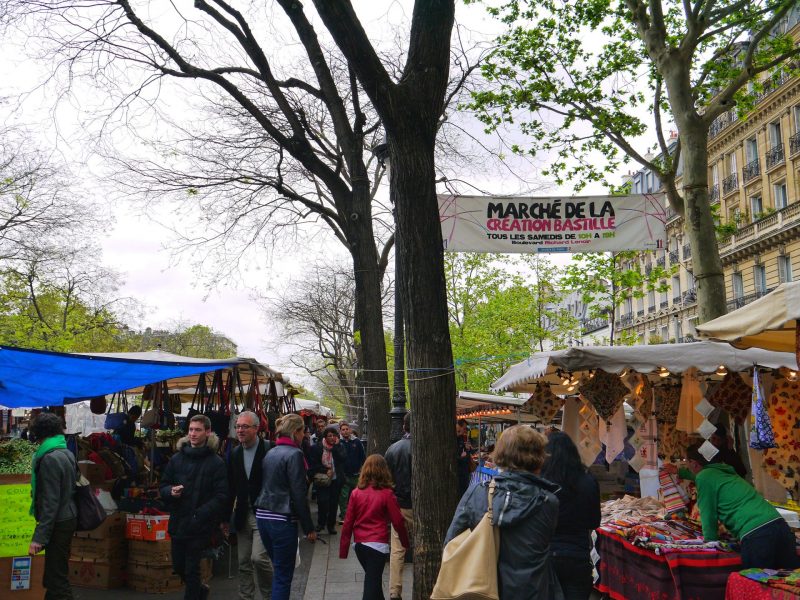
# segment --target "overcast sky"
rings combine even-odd
[[[147,311],[140,326],[167,327],[178,322],[206,324],[231,337],[239,346],[240,354],[257,358],[287,372],[289,349],[281,343],[278,327],[268,321],[255,297],[285,288],[293,277],[302,276],[304,265],[323,256],[347,258],[335,242],[307,253],[300,250],[304,247],[290,244],[268,256],[262,254],[252,255],[253,270],[237,281],[228,281],[211,289],[199,277],[190,256],[176,257],[164,248],[173,240],[171,232],[153,220],[139,216],[136,206],[115,202],[111,209],[115,223],[110,231],[98,232],[103,251],[103,263],[122,272],[125,282],[121,294],[132,296],[145,304]],[[78,128],[84,107],[73,102],[60,104],[55,122],[51,113],[54,99],[42,93],[35,93],[28,97],[23,110],[10,113],[9,104],[0,106],[5,124],[23,123],[39,130],[42,139],[55,144],[63,156],[80,155],[82,149],[70,146],[71,129]],[[33,89],[47,71],[45,66],[26,56],[29,50],[23,38],[7,38],[0,41],[0,96],[13,96]],[[368,30],[379,37],[380,23],[396,24],[410,15],[411,0],[388,3],[357,1],[356,5]],[[88,158],[88,164],[74,164],[72,169],[80,179],[83,191],[102,203],[103,184],[97,178],[102,168],[95,158]],[[458,3],[458,17],[473,29],[487,34],[495,26],[478,10]],[[500,176],[476,182],[497,194],[520,192],[520,182]],[[170,225],[170,214],[158,216]]]

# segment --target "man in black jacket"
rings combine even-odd
[[[259,418],[253,411],[245,411],[239,414],[236,424],[236,434],[240,444],[231,454],[228,470],[230,489],[230,504],[228,514],[232,513],[232,523],[237,536],[237,549],[239,569],[239,599],[244,600],[255,600],[256,584],[264,600],[270,600],[273,574],[273,568],[260,536],[255,516],[255,503],[262,488],[262,461],[272,444],[258,437]]]
[[[209,588],[202,584],[200,576],[200,562],[203,555],[212,545],[212,538],[219,530],[228,502],[228,491],[227,471],[224,461],[215,453],[219,446],[219,439],[211,430],[211,421],[204,415],[196,415],[190,419],[187,436],[178,441],[178,451],[173,455],[163,473],[160,484],[160,494],[170,507],[170,518],[168,531],[172,539],[172,559],[174,572],[180,575],[186,586],[184,600],[203,600],[208,597]]]
[[[411,413],[407,412],[403,421],[404,436],[388,448],[385,457],[395,484],[394,491],[404,520],[410,540],[413,533],[413,514],[411,496],[412,457],[410,432],[411,422]],[[402,579],[406,550],[393,526],[391,534],[390,573],[389,581],[390,600],[399,600],[402,596]]]

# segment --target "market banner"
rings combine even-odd
[[[505,197],[438,195],[444,250],[455,252],[469,251],[503,253],[575,252],[613,252],[627,250],[649,250],[665,248],[667,215],[665,194],[565,197]]]

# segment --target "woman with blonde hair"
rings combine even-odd
[[[304,436],[304,421],[298,414],[288,414],[277,420],[275,447],[268,451],[262,462],[262,490],[256,502],[256,516],[259,532],[273,565],[272,600],[289,600],[298,546],[298,521],[309,541],[316,542],[316,534],[306,496],[307,486],[306,472],[307,465],[300,446]]]
[[[500,531],[500,550],[497,567],[500,600],[562,600],[563,596],[550,561],[549,546],[557,522],[559,506],[555,493],[559,487],[537,476],[546,458],[545,448],[547,441],[544,435],[527,426],[517,425],[506,429],[496,443],[493,460],[500,472],[494,477],[495,487],[492,503],[493,523]],[[461,499],[445,539],[445,544],[467,529],[474,529],[488,510],[488,481],[471,485]]]
[[[383,600],[382,575],[390,549],[390,524],[394,526],[404,547],[408,548],[409,542],[404,520],[394,493],[391,475],[385,459],[380,454],[373,454],[368,457],[361,469],[357,488],[351,494],[340,540],[340,558],[347,558],[351,536],[354,537],[356,555],[365,572],[362,600]]]

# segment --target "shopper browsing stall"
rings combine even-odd
[[[731,533],[741,541],[742,568],[763,568],[792,569],[798,566],[794,536],[783,518],[752,486],[738,475],[732,466],[720,462],[719,454],[708,460],[699,452],[699,444],[694,444],[687,449],[688,469],[694,476],[704,538],[708,541],[718,540],[718,521],[722,522]]]

